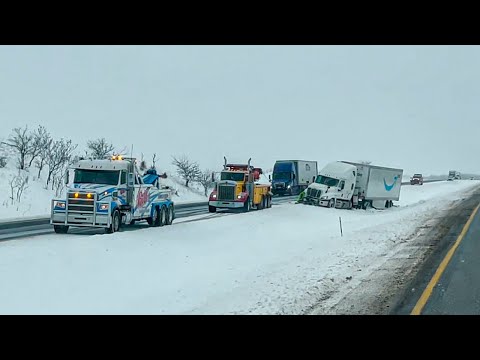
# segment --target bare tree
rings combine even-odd
[[[10,197],[12,206],[14,203],[14,196],[16,188],[16,177],[11,177],[9,180],[9,184],[11,192],[11,196]]]
[[[54,141],[51,145],[48,152],[47,157],[48,174],[46,184],[47,188],[52,178],[52,176],[65,166],[71,162],[73,158],[73,153],[77,147],[77,145],[74,145],[71,140],[59,139],[61,140]],[[52,188],[53,191],[53,185]]]
[[[99,139],[87,141],[87,147],[89,151],[89,156],[93,158],[94,159],[102,159],[109,155],[113,153],[115,148],[112,144],[107,142],[105,138],[99,138]]]
[[[28,131],[27,125],[25,128],[13,128],[13,134],[7,140],[7,142],[1,142],[4,144],[14,149],[18,152],[18,168],[23,171],[26,167],[26,156],[30,153],[32,144],[32,135]]]
[[[26,176],[22,174],[19,174],[17,177],[17,182],[16,180],[17,187],[16,198],[17,202],[21,203],[21,198],[24,191],[24,190],[28,188],[28,183],[29,179],[28,175]]]
[[[50,134],[47,133],[43,138],[42,145],[40,149],[40,152],[35,161],[35,166],[37,167],[38,171],[37,178],[39,179],[41,175],[41,173],[44,167],[47,162],[50,151],[51,148],[53,143],[53,139],[51,138]]]
[[[119,150],[117,148],[114,152],[114,154],[119,155],[125,156],[128,155],[128,150],[126,146],[123,147],[123,148]]]
[[[172,164],[177,167],[177,173],[185,182],[185,186],[189,188],[189,183],[197,179],[201,173],[198,163],[191,161],[184,155],[179,158],[173,157]]]
[[[141,159],[140,163],[139,170],[143,172],[144,171],[147,169],[147,164],[145,160],[144,159],[144,155],[145,154],[141,153]]]
[[[65,187],[65,183],[66,175],[67,170],[70,165],[75,162],[74,158],[64,163],[61,167],[56,170],[52,176],[52,190],[54,190],[57,197],[61,196]]]
[[[213,183],[212,178],[212,171],[207,169],[208,170],[205,170],[198,176],[196,180],[204,189],[204,195],[208,197],[208,190],[212,187]]]
[[[24,191],[24,190],[28,188],[28,183],[29,179],[28,175],[24,174],[19,171],[19,172],[16,176],[12,176],[9,181],[9,184],[11,193],[10,197],[12,206],[14,203],[14,201],[21,202],[21,198]]]
[[[47,146],[51,140],[51,136],[50,135],[44,126],[40,125],[32,134],[32,141],[31,146],[29,150],[30,161],[29,162],[28,167],[31,167],[32,163],[40,156]]]
[[[154,153],[152,159],[152,164],[151,168],[154,169],[156,169],[156,153]]]

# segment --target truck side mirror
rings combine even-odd
[[[127,183],[128,187],[133,187],[134,185],[134,175],[133,173],[129,173],[128,176],[128,181]]]
[[[269,175],[268,178],[271,183],[271,175]]]
[[[67,169],[65,173],[65,185],[68,185],[69,181],[69,170]]]
[[[295,180],[295,176],[296,177],[294,172],[292,175],[292,179]]]
[[[215,181],[215,175],[213,171],[211,174],[211,182],[214,183]]]

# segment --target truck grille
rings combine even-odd
[[[219,185],[218,190],[218,198],[216,199],[221,200],[234,201],[235,199],[235,186],[223,185]]]
[[[320,190],[309,188],[307,190],[306,196],[309,197],[315,198],[319,198],[321,194],[321,190]]]
[[[281,189],[285,188],[285,183],[275,183],[275,188],[277,189]]]
[[[94,198],[95,194],[93,194],[92,198],[88,198],[86,193],[78,193],[78,197],[75,197],[75,193],[68,193],[67,201],[68,211],[69,212],[87,213],[92,214],[94,213],[94,203],[95,205]]]

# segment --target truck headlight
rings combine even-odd
[[[217,195],[218,194],[212,194],[212,198],[215,199],[216,199]]]
[[[290,189],[291,187],[291,185],[289,185],[288,184],[287,189]]]
[[[322,196],[321,195],[320,200],[326,200],[329,198],[326,196]]]
[[[101,210],[108,210],[109,205],[107,204],[101,204],[99,208]]]
[[[66,205],[64,201],[58,201],[55,203],[55,207],[56,207],[60,208],[65,209]]]

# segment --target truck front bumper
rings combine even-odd
[[[110,226],[110,217],[106,214],[96,214],[94,219],[94,215],[90,214],[68,214],[68,217],[65,212],[54,212],[51,217],[50,225],[55,225],[77,226],[82,227],[102,227],[102,228]]]
[[[320,200],[319,198],[309,197],[305,197],[303,201],[304,204],[313,205],[317,206],[328,207],[329,205],[329,199],[327,200]],[[336,206],[337,208],[342,207],[338,204],[341,202],[337,202]]]
[[[218,201],[209,201],[209,206],[212,206],[218,208],[241,208],[244,206],[244,202],[228,201],[220,201],[216,200]]]
[[[51,202],[51,210],[50,225],[57,225],[81,227],[109,228],[111,224],[111,208],[110,203],[107,211],[96,211],[97,207],[97,204],[109,204],[105,202],[97,202],[95,196],[93,204],[93,211],[84,211],[74,210],[70,211],[68,207],[68,201],[66,208],[62,209],[55,206],[55,203],[60,202],[64,202],[64,200],[53,199]]]

